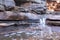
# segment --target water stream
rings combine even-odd
[[[47,35],[51,35],[52,33],[51,27],[49,27],[46,25],[46,21],[47,15],[41,15],[40,18],[40,22],[39,27],[41,27],[43,34],[42,34],[41,35],[44,36],[43,33],[44,34]]]

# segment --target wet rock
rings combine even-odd
[[[28,17],[23,15],[20,15],[17,13],[9,11],[6,11],[7,16],[6,19],[9,20],[23,20],[28,19]],[[22,12],[22,14],[23,14],[23,13]]]
[[[24,20],[28,18],[26,16],[22,16],[12,15],[10,16],[6,19],[11,20]]]
[[[4,1],[2,0],[0,0],[0,10],[4,10],[4,4],[3,6]]]
[[[9,11],[5,11],[6,16],[5,19],[6,19],[10,18],[8,17],[12,15],[17,15],[13,12]]]
[[[50,39],[46,39],[46,38],[43,40],[54,40],[52,38]]]
[[[6,14],[4,12],[0,12],[0,18],[1,20],[6,18]]]
[[[11,36],[16,35],[16,33],[12,33],[10,34]]]
[[[0,12],[5,10],[4,6],[2,5],[0,5]]]
[[[15,16],[17,14],[15,13],[10,11],[6,11],[4,12],[0,12],[0,20],[4,20],[8,19],[11,15]]]
[[[6,37],[7,37],[10,35],[8,34],[3,35]]]
[[[39,16],[35,15],[37,14],[30,13],[26,13],[25,16],[26,16],[30,19],[35,19],[33,20],[38,19],[39,19]]]
[[[14,0],[4,0],[4,4],[7,10],[9,9],[13,9],[15,6],[15,4]]]
[[[21,36],[23,39],[27,39],[28,38],[27,34],[23,32],[22,34],[21,32]]]
[[[6,10],[4,9],[8,10],[12,10],[15,6],[15,4],[14,0],[0,0],[0,10]]]
[[[27,9],[28,9],[33,12],[33,13],[40,14],[45,14],[46,10],[46,1],[44,0],[37,0],[39,1],[35,0],[29,0],[32,2],[27,2],[22,5],[21,6]],[[32,11],[32,10],[33,10],[34,11]]]

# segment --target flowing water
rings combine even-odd
[[[26,27],[24,26],[26,25],[22,26],[12,26],[0,29],[2,31],[6,33],[1,33],[0,36],[1,34],[0,39],[3,40],[44,40],[44,37],[48,36],[49,38],[52,34],[52,32],[51,27],[49,27],[47,26],[45,20],[46,22],[47,15],[37,15],[41,18],[39,18],[39,23],[38,24],[30,25]],[[2,30],[3,29],[5,30]]]

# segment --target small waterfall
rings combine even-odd
[[[42,18],[44,17],[40,18],[40,25],[43,27],[47,26],[45,24],[45,22],[46,18]]]
[[[41,27],[41,29],[43,33],[43,34],[40,35],[46,34],[44,35],[51,35],[52,33],[51,27],[48,27],[46,24],[46,20],[47,16],[46,15],[42,15],[41,14],[40,19],[39,27]]]

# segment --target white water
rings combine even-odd
[[[42,35],[42,38],[44,36],[43,34],[44,34],[47,35],[51,35],[52,33],[51,27],[48,27],[46,24],[46,20],[47,16],[45,15],[41,15],[40,18],[40,24],[37,26],[41,27],[42,32],[44,33],[40,35]]]

